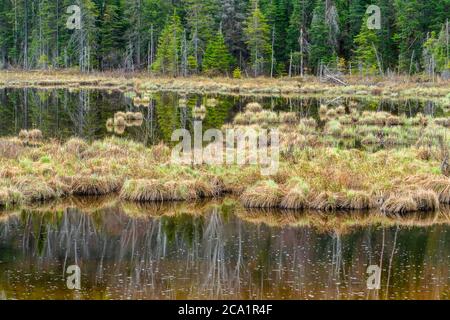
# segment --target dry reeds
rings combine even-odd
[[[23,196],[24,201],[43,201],[55,198],[57,195],[55,191],[49,185],[45,180],[39,177],[31,176],[23,176],[15,179],[14,186],[18,192],[20,192]]]
[[[263,110],[262,106],[258,103],[257,102],[253,102],[246,105],[245,110],[249,112],[258,113],[263,111]]]
[[[70,185],[71,193],[75,195],[92,196],[106,195],[115,192],[119,190],[122,184],[119,178],[111,176],[103,176],[91,175],[79,174],[67,179]]]
[[[287,192],[281,200],[280,207],[284,209],[296,209],[294,210],[302,209],[306,207],[309,193],[309,185],[302,179],[296,178],[298,179],[291,179],[285,187],[287,190]]]
[[[279,186],[274,181],[269,180],[265,181],[262,181],[253,186],[249,188],[242,194],[241,198],[241,202],[245,207],[250,208],[275,208],[279,206],[281,201],[281,197],[282,193]]]
[[[24,149],[23,144],[24,143],[14,137],[13,139],[0,139],[0,158],[13,159],[17,159],[20,155]]]

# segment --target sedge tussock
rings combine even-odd
[[[263,111],[263,110],[262,106],[258,103],[257,102],[253,102],[246,105],[245,110],[249,112],[258,113]]]
[[[155,179],[147,180],[149,179],[129,179],[131,180],[126,180],[122,188],[120,195],[121,198],[127,200],[139,202],[147,202],[164,201],[168,193],[162,181]]]
[[[7,207],[21,203],[23,199],[23,194],[18,190],[14,187],[0,187],[0,207]]]
[[[243,205],[248,208],[275,208],[279,206],[281,199],[282,193],[279,186],[274,181],[268,180],[270,181],[263,181],[259,182],[255,185],[249,188],[244,192],[240,198]]]
[[[71,138],[65,143],[64,148],[67,153],[78,156],[79,157],[84,152],[88,149],[88,144],[83,140],[79,138]]]
[[[31,176],[23,176],[15,179],[14,184],[15,187],[23,196],[24,201],[43,201],[55,198],[57,195],[56,193],[48,184],[43,178]]]
[[[309,191],[309,185],[302,179],[291,179],[285,187],[287,190],[286,194],[283,197],[279,206],[284,209],[294,209],[296,210],[305,208],[307,202]]]
[[[24,149],[23,144],[19,139],[14,138],[12,139],[0,139],[0,158],[13,159],[18,159],[19,157],[22,153]]]
[[[402,195],[404,196],[393,195],[386,200],[383,204],[381,208],[382,212],[393,214],[401,214],[418,211],[418,206],[416,202],[411,195]]]
[[[111,176],[84,175],[83,175],[77,175],[69,178],[72,191],[73,195],[80,195],[91,196],[106,195],[117,191],[121,188],[121,183],[119,179],[115,177]]]

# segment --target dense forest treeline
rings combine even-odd
[[[198,74],[239,76],[316,74],[324,66],[343,73],[383,74],[390,72],[409,74],[424,72],[431,74],[449,73],[449,32],[450,0],[75,0],[1,0],[0,5],[0,67],[5,68],[43,69],[66,68],[79,68],[83,71],[100,70],[147,71],[156,74],[183,76]],[[81,9],[81,29],[69,30],[66,25],[69,15],[66,8],[77,4]],[[381,8],[381,29],[370,29],[367,24],[369,16],[366,11],[371,4]]]

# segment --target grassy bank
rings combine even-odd
[[[376,209],[391,213],[438,210],[442,204],[450,204],[450,179],[441,174],[439,159],[432,156],[424,158],[419,148],[410,147],[372,153],[355,150],[344,150],[327,146],[308,147],[295,150],[295,155],[283,153],[279,171],[271,177],[261,176],[261,169],[256,165],[239,166],[235,165],[223,166],[188,166],[172,165],[170,159],[171,153],[168,147],[161,145],[150,148],[128,140],[112,138],[90,143],[77,139],[72,139],[64,143],[56,142],[23,141],[17,138],[1,138],[0,143],[0,207],[10,207],[17,204],[38,202],[71,196],[117,195],[124,200],[138,202],[195,201],[207,198],[218,198],[228,194],[239,196],[243,206],[259,208],[282,208],[290,210],[312,209],[322,211]]]
[[[390,78],[349,76],[343,77],[348,86],[337,85],[320,82],[318,78],[310,76],[302,78],[250,78],[240,79],[199,77],[185,78],[174,78],[152,77],[148,74],[99,73],[85,74],[67,71],[29,72],[2,71],[0,75],[0,86],[6,87],[81,88],[116,89],[125,91],[134,90],[140,93],[151,91],[173,91],[185,93],[212,93],[250,95],[299,95],[310,94],[315,95],[367,96],[369,95],[394,98],[403,97],[417,97],[435,99],[445,98],[450,91],[450,81],[433,82],[417,77],[400,77]]]

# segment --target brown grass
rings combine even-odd
[[[280,205],[282,193],[279,186],[273,181],[262,181],[249,188],[242,194],[241,198],[241,202],[245,207],[250,208],[274,208]]]

